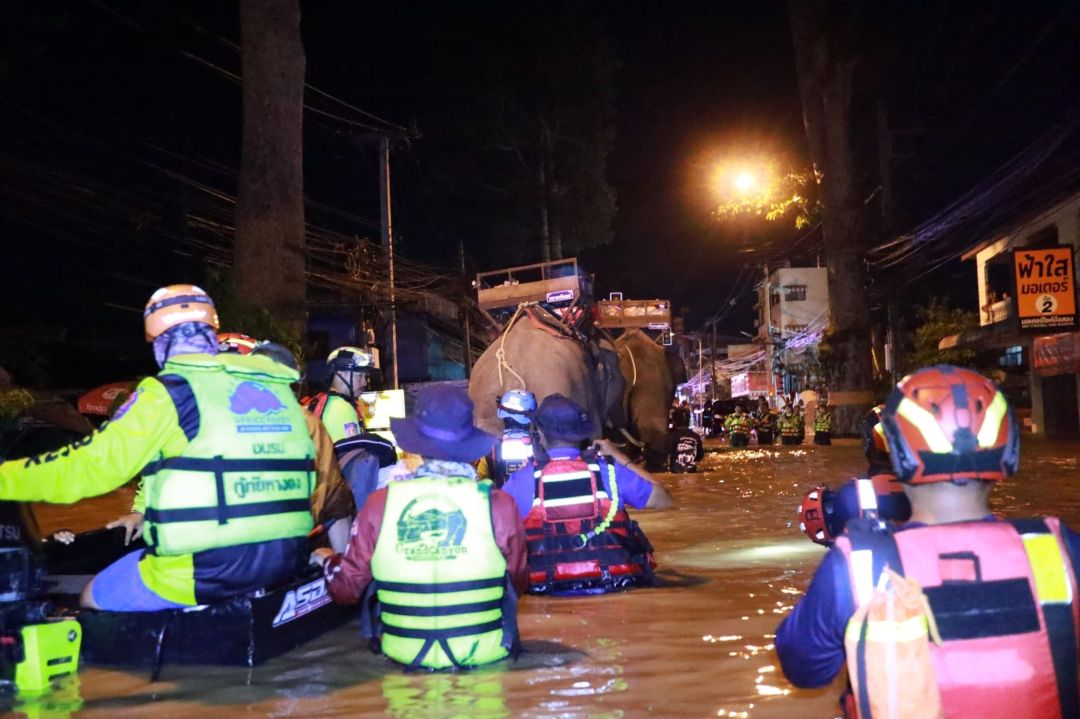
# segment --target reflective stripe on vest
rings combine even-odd
[[[314,449],[302,412],[289,387],[295,375],[266,357],[231,355],[185,355],[168,361],[163,373],[180,377],[190,385],[199,414],[199,430],[180,456],[155,458],[143,471],[147,500],[145,515],[148,541],[157,555],[179,555],[238,545],[305,536],[311,530],[310,498],[314,488]]]
[[[878,509],[877,495],[873,480],[866,478],[855,479],[860,513],[864,516],[877,515]]]
[[[976,522],[913,528],[892,534],[868,532],[849,523],[847,534],[836,541],[847,561],[855,600],[860,607],[868,603],[885,561],[900,573],[917,581],[927,595],[944,644],[930,647],[946,716],[996,716],[996,709],[1008,706],[1010,719],[1049,719],[1078,716],[1076,576],[1056,519],[1005,522]],[[882,560],[891,551],[896,560]]]
[[[490,514],[490,483],[463,478],[419,478],[404,482],[395,482],[388,485],[385,510],[371,565],[382,621],[381,649],[386,656],[408,666],[436,669],[487,664],[508,655],[502,606],[506,580],[506,561],[496,542]]]
[[[536,484],[533,506],[542,508],[543,517],[548,521],[569,521],[601,517],[600,501],[608,499],[608,495],[599,481],[600,466],[595,463],[587,463],[583,460],[556,459],[534,472]]]
[[[509,435],[504,437],[500,445],[500,459],[505,462],[510,463],[519,463],[518,467],[533,457],[533,451],[531,440],[526,436]]]

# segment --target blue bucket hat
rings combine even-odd
[[[592,438],[596,426],[585,410],[572,400],[560,394],[554,394],[545,398],[533,416],[534,421],[548,439],[573,442],[579,442]]]
[[[423,388],[418,392],[415,412],[408,418],[395,418],[391,420],[391,428],[399,445],[403,450],[429,458],[463,462],[473,462],[489,452],[498,439],[473,425],[473,404],[465,391],[454,386],[432,386]]]

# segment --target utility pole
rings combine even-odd
[[[379,140],[380,168],[379,182],[380,198],[381,242],[382,248],[388,259],[390,306],[390,352],[392,359],[392,384],[394,389],[399,389],[399,374],[396,297],[394,246],[392,217],[392,208],[390,184],[390,138],[384,134]]]
[[[711,333],[710,368],[710,394],[711,400],[715,402],[717,398],[716,394],[716,344],[717,340],[716,325],[717,321],[715,317],[712,322]]]
[[[462,319],[464,340],[464,353],[466,377],[471,377],[471,372],[473,364],[473,354],[471,340],[471,327],[470,310],[468,300],[468,290],[466,289],[460,306],[460,310]],[[468,287],[468,276],[466,270],[465,255],[463,241],[459,241],[459,260],[461,275],[466,288]]]

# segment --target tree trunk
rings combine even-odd
[[[833,351],[828,379],[830,403],[834,405],[834,431],[839,434],[857,434],[859,421],[874,403],[866,255],[868,244],[867,211],[858,188],[859,169],[854,149],[853,114],[853,86],[857,58],[844,56],[851,24],[840,21],[832,13],[837,6],[828,0],[791,0],[789,5],[806,133],[812,160],[822,175],[823,227],[831,319],[828,343]]]
[[[299,0],[240,0],[243,89],[243,139],[234,246],[234,267],[237,298],[244,304],[268,309],[277,320],[301,334],[306,320],[305,245],[302,156],[302,126],[305,62],[300,33]]]

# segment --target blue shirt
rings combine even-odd
[[[778,627],[775,645],[783,672],[791,683],[798,687],[814,688],[828,685],[844,666],[845,660],[844,636],[847,623],[855,611],[855,606],[847,564],[841,551],[834,547],[828,553],[819,567],[804,596]],[[1071,558],[1080,557],[1080,537],[1062,525],[1063,535]],[[898,531],[924,526],[918,523],[908,523]]]
[[[615,471],[615,478],[618,488],[620,510],[627,506],[639,509],[644,508],[653,490],[652,484],[629,467],[616,464]],[[502,489],[513,497],[517,504],[520,515],[523,519],[531,509],[535,495],[535,463],[531,461],[513,473]],[[559,447],[549,450],[548,454],[553,459],[574,459],[580,457],[580,451],[572,447]],[[607,463],[601,457],[599,461],[603,484],[606,491],[610,497],[612,493],[609,483],[609,471]]]

